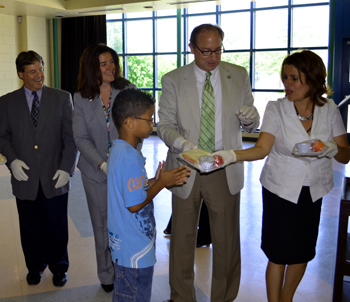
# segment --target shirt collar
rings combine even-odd
[[[197,66],[195,62],[194,63],[194,70],[197,82],[201,82],[204,83],[206,78],[206,74],[207,72],[201,69]],[[212,75],[211,74],[211,79],[216,79],[218,75],[218,67],[215,68],[215,69],[211,71]]]
[[[27,99],[31,99],[35,96],[32,95],[32,91],[28,89],[25,85],[23,85]],[[39,100],[41,100],[42,91],[43,89],[38,90],[40,91],[36,91],[38,96]]]

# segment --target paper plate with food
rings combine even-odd
[[[309,140],[295,144],[294,148],[293,146],[292,154],[296,156],[303,156],[312,157],[317,156],[321,154],[329,148],[320,140],[318,139],[312,139],[314,140]]]
[[[1,154],[0,155],[0,165],[3,164],[5,164],[7,162],[6,157]]]
[[[180,159],[190,165],[190,166],[195,168],[204,173],[208,173],[224,167],[225,165],[223,158],[219,155],[212,155],[211,153],[201,149],[195,149],[187,151],[186,151],[180,154],[179,155],[179,159]]]

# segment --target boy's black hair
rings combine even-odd
[[[152,95],[146,92],[131,88],[122,90],[116,97],[112,109],[112,116],[117,129],[120,129],[125,120],[129,117],[139,117],[145,113],[147,109],[154,105],[155,101],[152,96]]]

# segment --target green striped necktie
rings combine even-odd
[[[215,104],[214,91],[212,85],[210,81],[211,72],[208,71],[206,74],[206,79],[204,85],[202,96],[201,122],[200,131],[199,146],[200,148],[209,152],[213,152],[215,149]]]

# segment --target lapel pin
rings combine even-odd
[[[231,76],[229,75],[226,77],[229,79],[231,79]]]

